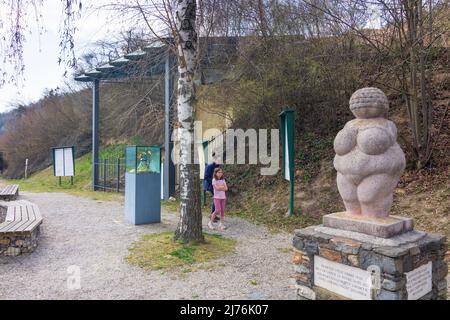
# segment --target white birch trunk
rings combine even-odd
[[[179,167],[180,165],[180,196],[181,200],[180,211],[180,220],[175,235],[175,239],[180,240],[186,243],[193,241],[203,241],[200,189],[199,172],[199,164],[194,164],[193,158],[195,147],[193,134],[194,130],[195,110],[194,106],[195,96],[194,74],[195,70],[197,47],[197,35],[195,30],[196,12],[196,0],[179,0],[177,4],[176,19],[177,34],[175,38],[175,44],[177,47],[178,69],[179,73],[177,101],[178,119],[178,129],[180,148]]]

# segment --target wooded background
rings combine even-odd
[[[278,112],[287,106],[296,109],[296,130],[298,136],[314,134],[318,140],[331,138],[352,117],[348,109],[348,99],[356,89],[366,86],[376,86],[387,93],[400,128],[399,140],[407,155],[409,169],[416,169],[448,165],[449,53],[449,10],[447,1],[404,0],[340,1],[313,0],[309,1],[293,0],[203,0],[198,2],[198,29],[201,37],[236,37],[240,39],[235,58],[230,64],[224,80],[217,83],[200,86],[197,99],[208,99],[217,111],[225,110],[233,127],[246,128],[278,128]],[[30,159],[30,171],[36,171],[50,164],[49,149],[56,145],[77,145],[78,156],[90,150],[91,92],[87,87],[71,84],[69,91],[50,90],[39,102],[28,105],[18,105],[15,110],[0,116],[1,135],[0,146],[8,166],[4,174],[8,177],[22,177],[25,158]],[[122,83],[106,83],[101,86],[101,138],[103,144],[125,143],[136,138],[154,143],[162,143],[163,113],[162,80],[145,81],[141,78]],[[78,64],[78,73],[132,51],[151,40],[151,35],[131,30],[117,39],[97,44],[97,49],[81,58]],[[303,154],[296,160],[301,161],[309,156]]]

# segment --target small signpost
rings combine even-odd
[[[54,175],[55,177],[59,177],[59,185],[61,185],[61,177],[71,176],[71,183],[73,186],[73,177],[75,173],[75,162],[74,158],[75,150],[74,146],[69,147],[56,147],[52,148],[53,163]]]
[[[284,110],[280,115],[281,143],[283,147],[283,161],[282,169],[283,175],[286,180],[290,181],[290,199],[289,214],[291,217],[294,213],[294,166],[295,168],[294,159],[294,120],[295,110]]]
[[[28,171],[28,164],[29,160],[28,157],[25,161],[25,170],[24,177],[25,181],[27,179]]]

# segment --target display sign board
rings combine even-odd
[[[54,176],[59,177],[70,176],[74,176],[75,172],[74,147],[58,147],[52,148],[53,156],[53,162]]]

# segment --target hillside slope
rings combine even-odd
[[[334,155],[333,144],[334,134],[322,135],[303,131],[297,138],[296,152],[295,197],[296,217],[286,217],[289,201],[289,184],[279,175],[272,177],[258,175],[259,168],[247,165],[235,166],[224,166],[230,188],[230,196],[228,207],[234,215],[243,216],[255,221],[269,225],[276,230],[281,228],[290,231],[306,225],[321,223],[321,217],[326,214],[344,210],[344,206],[338,192],[336,184],[336,175],[332,161]],[[432,158],[428,166],[420,170],[416,170],[410,166],[405,170],[395,191],[392,214],[413,217],[417,228],[425,231],[439,233],[450,236],[450,89],[450,74],[446,72],[437,73],[433,81],[434,96],[433,131],[435,139]],[[407,142],[410,136],[406,111],[403,105],[391,105],[390,117],[398,127],[399,141],[408,158]]]

